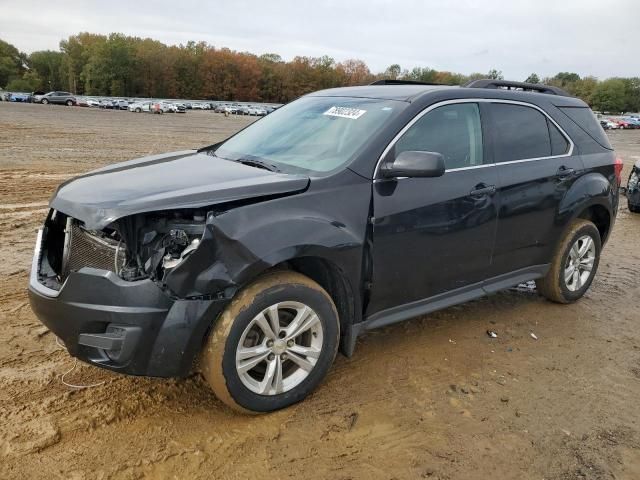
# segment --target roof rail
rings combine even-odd
[[[398,79],[381,79],[383,80],[378,80],[371,83],[368,85],[430,85],[445,86],[442,84],[434,83],[430,83],[418,81]]]
[[[469,88],[501,89],[514,90],[518,90],[563,96],[571,96],[568,92],[558,87],[540,84],[490,79],[481,79],[477,80],[474,80],[464,85],[464,87]]]

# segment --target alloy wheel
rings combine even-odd
[[[288,301],[277,303],[266,308],[253,318],[243,332],[236,350],[236,370],[243,385],[253,392],[262,395],[276,395],[289,391],[302,383],[314,368],[322,352],[323,338],[322,324],[316,312],[308,306],[299,302]]]
[[[568,290],[574,292],[581,289],[588,281],[592,273],[596,258],[596,246],[591,236],[585,235],[576,240],[569,252],[564,270],[564,278],[565,284]]]

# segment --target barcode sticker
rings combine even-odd
[[[352,119],[354,120],[359,118],[366,113],[366,110],[344,107],[339,107],[333,106],[323,114],[325,115],[338,117]]]

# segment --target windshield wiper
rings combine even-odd
[[[271,164],[252,156],[243,158],[235,159],[231,159],[219,156],[215,152],[214,150],[208,152],[207,151],[208,155],[230,161],[241,163],[245,165],[264,169],[273,172],[280,172],[281,170],[277,167],[275,165]]]
[[[233,160],[239,163],[249,166],[265,169],[272,172],[281,172],[276,166],[260,160],[253,158],[241,158]]]

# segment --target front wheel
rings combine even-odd
[[[340,331],[337,311],[331,298],[323,288],[309,278],[295,272],[283,271],[265,275],[240,291],[218,319],[204,347],[201,362],[203,374],[218,398],[235,410],[256,413],[278,410],[300,401],[309,395],[325,377],[337,353]]]
[[[577,219],[572,222],[559,243],[547,275],[543,278],[536,281],[538,291],[549,300],[559,303],[571,303],[582,297],[591,285],[599,264],[601,249],[601,240],[599,231],[592,222],[582,219]]]
[[[635,205],[628,201],[628,209],[633,213],[640,213],[640,205]]]
[[[47,105],[45,104],[49,104],[49,103],[48,99],[43,99],[42,98],[41,103]]]
[[[67,100],[66,103],[67,106],[73,106],[73,101],[71,100]]]

